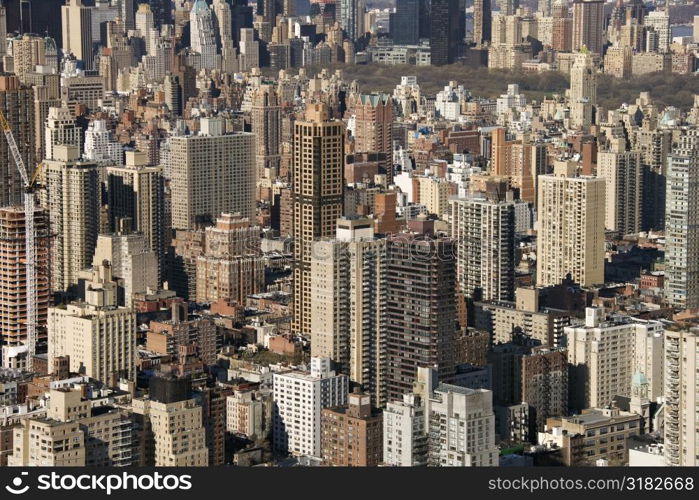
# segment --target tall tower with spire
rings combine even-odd
[[[205,0],[196,0],[193,6],[190,14],[191,36],[191,49],[201,54],[201,69],[215,69],[217,65],[216,35],[214,22],[212,12]]]

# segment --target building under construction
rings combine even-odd
[[[16,346],[26,343],[27,329],[27,279],[25,227],[26,223],[24,209],[21,205],[0,208],[0,331],[3,345]],[[37,289],[38,343],[43,343],[47,340],[46,325],[50,293],[49,288],[49,235],[48,216],[46,210],[37,208],[35,212]]]

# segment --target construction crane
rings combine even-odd
[[[31,372],[33,368],[33,358],[36,352],[38,316],[37,274],[35,236],[35,192],[37,188],[36,178],[41,166],[37,166],[33,177],[29,178],[27,170],[19,151],[10,126],[1,110],[0,112],[0,123],[15,163],[23,182],[24,188],[25,237],[26,273],[27,291],[26,295],[27,313],[26,325],[27,329],[27,346],[28,350],[26,364],[27,371]]]

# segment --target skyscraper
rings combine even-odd
[[[216,37],[213,14],[205,0],[196,0],[192,7],[190,15],[190,24],[191,28],[190,37],[192,50],[201,54],[201,69],[216,69],[218,65],[217,62]]]
[[[348,103],[348,114],[354,118],[354,147],[356,153],[383,153],[384,158],[380,163],[381,170],[386,174],[387,186],[393,183],[393,123],[394,119],[393,108],[393,99],[388,94],[373,94],[369,95],[359,94],[351,94]]]
[[[313,334],[311,340],[311,354],[315,357],[330,357],[340,371],[349,375],[351,380],[361,385],[364,391],[370,395],[375,405],[382,406],[385,402],[385,388],[383,354],[385,346],[385,316],[382,309],[386,291],[385,260],[386,239],[374,239],[373,220],[360,218],[343,218],[338,221],[337,239],[314,242],[311,266],[311,327]]]
[[[224,133],[224,119],[215,117],[201,119],[200,131],[197,135],[175,136],[171,137],[170,165],[172,197],[172,229],[190,229],[203,222],[212,223],[220,213],[239,213],[244,217],[253,217],[255,209],[255,158],[253,134],[240,132],[232,133]]]
[[[572,50],[581,50],[584,46],[590,51],[601,55],[604,44],[605,29],[604,0],[573,0]]]
[[[395,45],[416,45],[419,40],[419,32],[420,20],[419,13],[420,5],[420,0],[396,0],[396,11],[390,14],[390,34]]]
[[[0,329],[3,345],[16,346],[26,343],[27,322],[26,227],[25,213],[21,206],[0,207],[0,289],[7,291],[0,296]],[[38,330],[40,342],[46,338],[45,329],[49,299],[49,236],[48,215],[45,210],[37,209],[35,213],[35,231],[37,294],[37,306]]]
[[[456,61],[458,54],[459,46],[463,41],[463,31],[465,28],[464,17],[464,13],[459,10],[459,0],[431,0],[430,16],[430,36],[431,64],[437,66],[451,64]]]
[[[76,123],[75,119],[67,107],[62,107],[58,108],[50,108],[45,124],[44,130],[45,136],[45,160],[54,160],[54,150],[57,145],[73,145],[77,147],[80,152],[82,149],[82,130]]]
[[[492,19],[492,13],[491,0],[474,0],[473,15],[473,41],[478,48],[489,43],[491,39]]]
[[[56,291],[66,291],[72,286],[77,285],[79,272],[91,266],[100,225],[100,213],[101,199],[98,166],[94,163],[81,161],[79,149],[73,145],[56,145],[53,150],[53,159],[44,161],[43,179],[47,187],[44,204],[49,210],[51,231],[57,235],[53,238],[51,253],[51,271],[52,289]]]
[[[256,90],[252,98],[251,118],[252,124],[252,131],[255,135],[255,144],[257,167],[257,179],[265,178],[273,180],[279,175],[281,156],[280,146],[281,142],[281,107],[278,94],[272,85],[264,85]]]
[[[67,0],[67,3],[61,7],[63,44],[62,49],[64,53],[72,53],[78,60],[82,62],[84,69],[91,70],[94,68],[94,60],[92,50],[92,29],[91,8],[83,4],[81,0]]]
[[[450,380],[454,373],[454,335],[456,327],[456,308],[455,297],[456,275],[456,242],[446,237],[432,238],[428,236],[410,233],[399,233],[388,237],[386,270],[387,276],[386,301],[386,371],[387,401],[401,400],[404,394],[411,392],[419,367],[436,367],[442,380]]]
[[[699,137],[699,130],[689,130],[681,139],[668,158],[666,186],[666,219],[665,226],[666,236],[665,259],[665,297],[672,306],[682,309],[699,309]]]
[[[149,249],[156,254],[158,261],[158,280],[162,281],[164,274],[164,262],[168,240],[167,231],[170,222],[165,220],[165,205],[164,182],[162,174],[162,167],[147,166],[147,159],[144,152],[126,152],[126,165],[122,167],[108,167],[107,172],[107,183],[109,218],[109,232],[117,232],[123,220],[128,218],[132,230],[142,233],[146,238]]]
[[[574,281],[584,286],[604,283],[604,226],[605,182],[603,178],[598,178],[576,175],[576,164],[558,160],[554,165],[554,174],[539,175],[538,203],[537,280],[537,286],[546,286],[557,285],[570,272]]]
[[[515,254],[515,204],[510,192],[510,200],[504,192],[498,195],[474,195],[468,198],[455,199],[451,201],[452,215],[452,237],[457,243],[457,278],[461,291],[465,296],[474,297],[478,300],[514,300]]]
[[[344,182],[344,148],[345,126],[341,121],[330,119],[328,106],[321,104],[307,106],[305,120],[296,121],[294,125],[293,174],[292,206],[293,210],[294,264],[294,315],[292,330],[302,335],[312,335],[311,322],[311,310],[312,302],[310,294],[311,253],[313,240],[320,238],[331,237],[335,231],[337,219],[342,215]]]
[[[365,13],[365,0],[339,0],[336,4],[339,9],[338,18],[340,25],[348,39],[355,41],[364,34],[360,28],[363,26],[363,17]]]
[[[641,156],[638,151],[605,151],[597,154],[598,176],[605,178],[606,194],[605,227],[609,230],[615,231],[618,236],[622,237],[628,234],[637,234],[641,229],[642,169]]]
[[[33,174],[36,165],[35,150],[35,129],[33,125],[34,113],[34,103],[32,89],[21,84],[18,77],[13,75],[0,76],[0,109],[5,117],[11,129],[18,148],[29,174]],[[4,134],[0,139],[0,206],[6,206],[22,202],[23,184]]]

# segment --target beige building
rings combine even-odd
[[[670,73],[672,68],[672,54],[668,53],[648,52],[641,52],[633,55],[632,60],[632,75],[635,76],[651,73],[659,72]]]
[[[174,136],[170,139],[171,148],[170,157],[172,213],[172,227],[176,229],[191,229],[202,223],[212,223],[220,213],[239,213],[244,217],[253,217],[255,213],[255,154],[253,134],[239,132],[235,133],[224,133],[225,121],[221,118],[202,118],[200,122],[201,129],[198,135]]]
[[[306,119],[295,122],[294,129],[293,177],[295,181],[292,193],[293,218],[292,233],[295,241],[294,248],[294,297],[292,330],[296,333],[310,336],[312,332],[311,325],[311,255],[312,242],[317,239],[330,237],[335,233],[337,219],[342,215],[343,207],[344,173],[344,149],[345,127],[343,122],[336,120],[330,120],[327,106],[320,104],[307,106]]]
[[[44,206],[48,207],[51,231],[56,234],[51,247],[52,281],[52,289],[56,291],[64,291],[77,284],[80,271],[91,266],[100,225],[100,187],[98,166],[94,163],[80,161],[80,152],[76,145],[58,145],[53,148],[53,160],[45,160],[42,175],[47,188],[42,194],[44,198]]]
[[[145,399],[134,399],[133,404],[133,412],[141,416],[141,418],[149,422],[152,436],[154,467],[203,467],[209,465],[208,461],[209,453],[206,445],[205,432],[202,422],[202,408],[192,399],[168,403]]]
[[[265,422],[264,413],[265,409],[262,401],[256,399],[254,390],[237,391],[232,395],[226,397],[226,431],[235,434],[242,434],[249,437],[256,436],[258,439],[263,437],[264,423]]]
[[[632,59],[633,51],[631,47],[627,46],[621,47],[612,47],[608,48],[604,58],[604,72],[620,79],[626,79],[630,77],[632,73]]]
[[[91,282],[86,283],[85,302],[72,302],[66,305],[50,308],[48,320],[49,366],[53,365],[55,359],[60,356],[70,356],[70,371],[75,373],[83,371],[88,376],[113,386],[122,379],[135,380],[136,322],[136,316],[132,309],[116,306],[116,285],[112,278],[110,265],[99,265],[94,268]]]
[[[600,458],[606,460],[610,466],[628,465],[628,441],[630,437],[642,434],[642,417],[636,413],[621,411],[617,408],[611,407],[603,408],[590,408],[582,410],[581,414],[569,417],[547,419],[546,432],[540,432],[538,441],[545,446],[561,449],[563,463],[568,466],[594,466]]]
[[[384,338],[382,304],[385,285],[385,265],[386,239],[374,239],[373,220],[361,218],[341,218],[338,222],[336,239],[314,242],[311,264],[311,356],[316,357],[326,357],[332,359],[340,371],[349,375],[351,380],[362,385],[363,389],[370,394],[375,404],[381,405],[385,400],[385,392],[381,361]]]
[[[642,183],[643,171],[640,151],[624,151],[621,147],[615,151],[607,151],[599,152],[597,158],[597,175],[605,179],[605,227],[620,236],[637,233],[641,230],[642,210]]]
[[[557,161],[554,165],[554,174],[539,176],[538,189],[537,286],[549,286],[559,284],[569,272],[575,282],[585,286],[604,283],[604,264],[605,240],[604,231],[605,197],[605,179],[575,175],[577,165],[573,162]]]
[[[82,0],[70,0],[65,4],[61,8],[63,43],[62,44],[63,52],[67,54],[72,53],[78,60],[83,61],[85,69],[93,70],[92,44],[92,23],[91,8],[83,5]]]
[[[560,346],[563,339],[564,328],[570,324],[570,317],[568,312],[549,308],[543,309],[539,307],[539,291],[534,288],[516,288],[514,302],[500,301],[477,302],[474,304],[475,310],[475,329],[492,332],[494,342],[506,343],[511,342],[515,331],[519,330],[523,333],[550,346]]]
[[[665,330],[665,381],[664,394],[666,399],[665,406],[664,441],[665,459],[668,466],[697,466],[699,462],[699,435],[696,431],[696,424],[699,413],[699,331],[694,329],[687,331]]]

